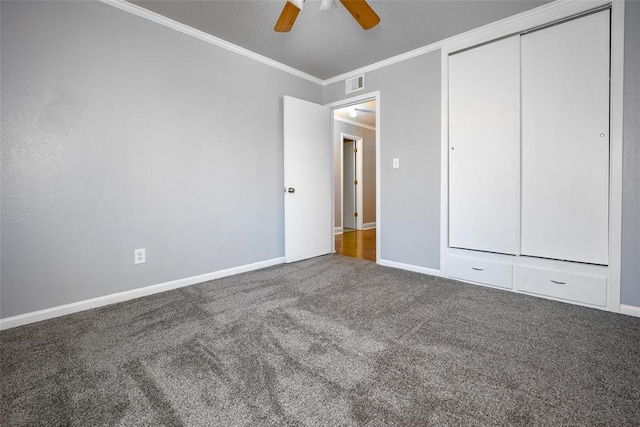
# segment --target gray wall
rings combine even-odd
[[[324,88],[252,61],[103,4],[79,2],[1,2],[1,173],[0,318],[283,256],[282,121],[282,94],[325,103],[347,98],[342,81]],[[434,52],[366,74],[366,91],[381,90],[382,259],[439,269],[440,195],[440,52]],[[640,60],[640,2],[626,1],[622,304],[640,306]],[[133,266],[133,248],[147,248],[147,264]],[[400,157],[401,169],[391,169],[391,158]]]
[[[640,307],[640,1],[625,1],[625,70],[624,111],[623,172],[622,264],[621,279],[621,303]]]
[[[342,227],[342,218],[340,206],[341,183],[340,176],[340,152],[342,144],[340,137],[341,131],[350,135],[358,136],[363,138],[363,149],[364,153],[363,162],[363,186],[364,190],[363,197],[363,224],[376,222],[376,177],[375,173],[376,153],[376,131],[336,120],[334,123],[334,176],[335,216],[335,227]]]
[[[321,103],[321,87],[99,2],[1,2],[1,6],[2,168],[1,204],[1,314],[3,318],[27,312],[283,256],[283,193],[282,96],[286,94]],[[133,266],[133,250],[143,247],[147,250],[147,264]]]
[[[441,144],[440,58],[440,52],[436,51],[367,73],[364,93],[379,90],[382,96],[379,103],[381,126],[380,146],[381,168],[381,217],[377,219],[381,226],[381,259],[435,269],[440,269],[440,148]],[[324,87],[324,102],[328,103],[354,96],[344,94],[344,81]],[[392,169],[392,160],[397,156],[400,160],[400,169]]]

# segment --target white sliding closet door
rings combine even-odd
[[[515,36],[449,56],[449,247],[455,247],[510,254],[517,254],[519,249],[520,191],[520,77],[519,36]]]
[[[608,264],[609,121],[609,11],[604,11],[524,35],[521,39],[522,77],[522,254],[550,258],[598,264]]]

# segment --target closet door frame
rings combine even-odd
[[[448,60],[451,53],[466,49],[553,23],[595,10],[607,7],[611,7],[611,64],[610,101],[610,181],[609,214],[609,253],[607,311],[621,312],[620,297],[621,245],[622,219],[622,147],[624,56],[624,1],[585,0],[580,2],[554,2],[505,20],[453,37],[442,42],[441,49],[441,219],[440,272],[445,276],[448,245],[448,193],[449,189],[448,174],[449,155],[448,114],[448,73]]]

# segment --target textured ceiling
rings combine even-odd
[[[336,2],[330,10],[319,11],[319,1],[307,0],[290,33],[275,33],[273,29],[285,0],[185,0],[145,1],[130,1],[137,5],[292,67],[323,80],[330,78],[516,14],[550,2],[546,0],[369,0],[369,3],[381,18],[381,23],[368,31],[363,30],[341,4]]]

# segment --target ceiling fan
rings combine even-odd
[[[339,0],[347,10],[361,26],[365,30],[372,28],[380,22],[380,18],[365,0]],[[299,12],[302,11],[304,0],[290,0],[286,2],[284,7],[274,28],[275,32],[287,32],[291,30]],[[328,9],[335,0],[322,0],[320,7],[321,10]]]

